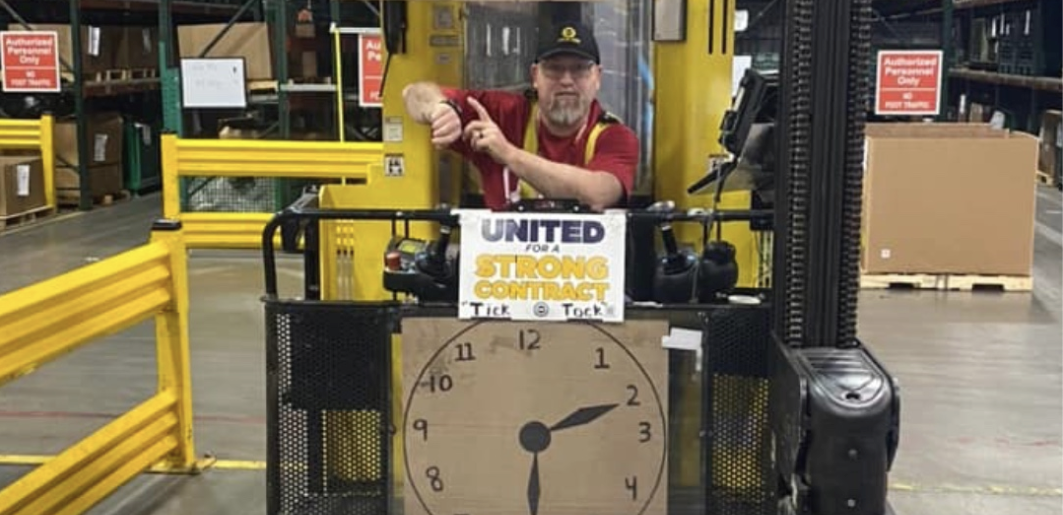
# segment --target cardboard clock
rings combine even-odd
[[[403,369],[404,513],[408,515],[584,515],[590,513],[634,515],[666,513],[667,490],[668,408],[667,390],[668,360],[660,341],[669,329],[666,321],[629,321],[619,324],[493,321],[473,321],[428,317],[402,320]]]

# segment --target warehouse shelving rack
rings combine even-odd
[[[267,93],[252,92],[248,99],[248,110],[257,113],[256,122],[264,127],[260,137],[284,140],[293,139],[293,106],[307,95],[327,96],[329,107],[336,91],[335,68],[330,42],[328,55],[318,54],[319,62],[328,64],[318,67],[322,75],[334,77],[331,83],[300,84],[291,82],[290,64],[288,58],[289,43],[298,11],[306,9],[310,11],[316,34],[328,34],[328,27],[333,23],[342,26],[379,26],[379,2],[365,0],[358,2],[334,0],[237,0],[237,11],[215,39],[221,38],[226,30],[245,13],[253,13],[255,21],[265,21],[268,27],[273,67],[273,78],[277,85],[274,91]],[[192,137],[184,130],[180,102],[179,60],[169,51],[167,61],[159,66],[163,87],[163,104],[166,108],[164,130],[185,137]],[[288,179],[256,179],[268,182],[273,198],[267,212],[279,209],[288,204],[298,196],[303,184]],[[352,52],[344,56],[343,77],[345,106],[349,108],[357,104],[357,84],[354,75],[357,71],[357,55]],[[191,197],[217,181],[226,179],[218,177],[198,177],[194,179],[181,179],[181,201],[185,208],[192,210]],[[348,140],[379,141],[379,129],[370,132],[349,122],[344,128]],[[332,116],[322,131],[339,139],[338,117]],[[343,119],[379,125],[379,116],[348,116]],[[161,8],[159,26],[172,26],[169,20],[163,19],[167,9]],[[246,207],[234,202],[224,208],[239,210]],[[228,203],[229,199],[220,199],[219,203]],[[164,5],[175,0],[161,0]],[[167,34],[167,41],[172,41],[172,34]]]
[[[996,15],[1007,15],[1017,10],[1038,9],[1043,12],[1053,1],[1057,7],[1060,0],[876,0],[875,7],[887,23],[920,18],[939,25],[940,33],[937,47],[942,49],[948,78],[942,84],[942,100],[951,112],[943,112],[942,119],[958,111],[962,96],[971,101],[991,106],[1012,116],[1008,127],[1036,134],[1039,130],[1040,113],[1049,109],[1062,109],[1063,79],[1060,75],[1024,74],[1011,67],[994,67],[992,63],[972,62],[965,46],[958,45],[966,42],[973,20]],[[1033,45],[1030,61],[1043,62],[1049,50],[1058,51],[1060,19],[1058,8],[1050,14],[1038,16],[1031,22],[1040,22],[1047,31],[1056,26],[1055,39],[1045,38],[1056,49],[1044,48],[1051,45]]]
[[[25,25],[48,24],[69,24],[72,34],[80,34],[82,25],[128,25],[151,26],[160,25],[160,32],[168,32],[169,23],[163,24],[163,20],[214,21],[225,18],[238,10],[235,0],[0,0],[0,14],[5,28],[9,22]],[[91,182],[87,161],[79,156],[88,156],[87,127],[86,113],[95,105],[122,106],[122,97],[135,96],[140,104],[151,98],[157,100],[161,77],[130,78],[114,81],[86,81],[83,71],[83,42],[79,36],[71,40],[71,62],[61,62],[61,69],[70,79],[63,84],[63,91],[59,96],[46,99],[45,104],[51,106],[52,110],[66,110],[75,116],[79,159],[76,167],[80,181],[80,210],[92,209]],[[17,94],[6,94],[8,99],[26,96]],[[160,55],[165,55],[165,47],[160,40]],[[68,102],[74,105],[63,106]]]

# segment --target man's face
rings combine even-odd
[[[600,67],[590,60],[572,55],[560,55],[543,60],[532,67],[533,85],[537,91],[540,109],[550,122],[560,126],[571,126],[578,123],[587,115],[590,106],[597,94],[600,86]]]

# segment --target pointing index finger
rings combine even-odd
[[[468,97],[467,100],[468,104],[473,107],[474,110],[476,110],[481,120],[488,121],[492,119],[486,110],[476,99],[472,97]]]

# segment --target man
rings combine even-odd
[[[623,206],[632,190],[639,158],[639,144],[633,131],[605,112],[596,99],[601,83],[601,67],[598,46],[590,30],[580,23],[566,23],[541,34],[539,48],[531,69],[531,81],[536,94],[534,100],[523,94],[498,91],[464,90],[444,88],[425,82],[411,84],[404,89],[403,98],[407,112],[416,122],[432,126],[432,142],[438,148],[449,148],[461,154],[479,170],[485,205],[490,209],[500,209],[521,198],[575,199],[595,210]]]

